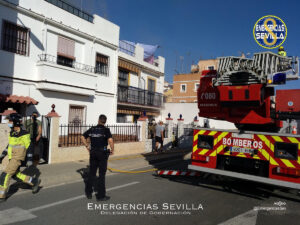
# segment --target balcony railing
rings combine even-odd
[[[47,62],[51,63],[68,67],[73,68],[76,70],[78,70],[86,72],[99,74],[104,76],[108,76],[108,70],[101,70],[92,66],[76,62],[77,61],[69,60],[62,60],[55,56],[54,56],[47,54],[42,54],[38,55],[40,63],[41,62]],[[106,72],[106,74],[103,73]]]
[[[157,107],[161,107],[162,105],[163,99],[163,95],[159,93],[155,92],[150,92],[150,91],[130,86],[126,86],[118,85],[118,102],[134,104],[140,105],[144,105]]]
[[[119,51],[120,51],[132,56],[135,56],[135,45],[128,43],[130,42],[119,40]]]
[[[83,11],[82,10],[75,7],[61,0],[44,0],[66,11],[83,19],[92,23],[93,23],[93,16]]]

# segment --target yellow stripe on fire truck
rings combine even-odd
[[[194,142],[198,140],[198,135],[200,135],[204,133],[205,133],[206,130],[201,130],[196,134],[194,136]]]
[[[299,143],[300,143],[296,138],[290,137],[286,137],[292,142],[290,143],[294,143],[298,144],[298,148],[300,151],[300,147]]]
[[[283,142],[283,140],[278,136],[272,136],[273,139],[278,142]]]
[[[215,146],[220,142],[221,142],[223,138],[227,135],[228,135],[228,132],[222,132],[219,136],[215,138],[214,146]],[[224,149],[224,145],[222,143],[219,147],[210,154],[210,157],[214,157]]]

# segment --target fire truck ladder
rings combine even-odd
[[[229,86],[234,85],[261,84],[267,84],[269,79],[270,79],[275,75],[281,73],[286,75],[286,80],[298,80],[299,62],[298,57],[283,57],[271,52],[262,52],[260,53],[255,53],[253,59],[232,56],[228,57],[221,57],[217,59],[219,60],[218,67],[218,74],[217,78],[213,79],[214,86],[227,85]]]

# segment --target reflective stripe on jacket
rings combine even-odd
[[[7,151],[9,159],[10,159],[13,157],[23,161],[25,160],[26,152],[27,149],[29,148],[31,140],[30,139],[30,135],[27,131],[20,129],[22,130],[18,133],[14,132],[16,131],[11,131],[9,137],[8,149]]]

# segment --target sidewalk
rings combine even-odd
[[[41,174],[40,175],[41,181],[42,179],[41,186],[44,188],[48,188],[54,186],[83,181],[82,174],[87,171],[87,167],[89,163],[88,160],[82,160],[78,161],[74,161],[65,163],[61,163],[38,165],[38,168]],[[179,161],[188,158],[190,150],[175,150],[163,153],[157,154],[150,153],[142,154],[137,154],[122,156],[112,156],[109,158],[108,167],[120,170],[136,170],[147,167],[154,168],[156,164],[160,164],[169,161]],[[108,169],[107,174],[108,175],[118,174],[119,173],[111,172]]]

